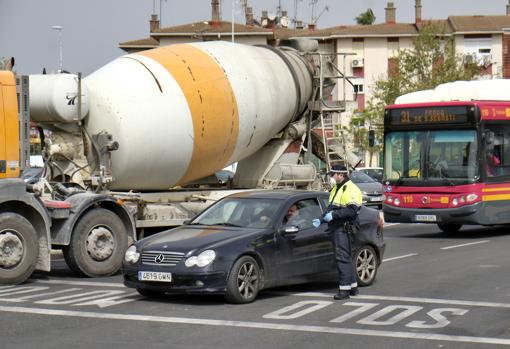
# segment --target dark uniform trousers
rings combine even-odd
[[[339,290],[350,290],[352,286],[356,284],[355,274],[354,267],[351,254],[351,239],[348,233],[344,231],[342,226],[334,230],[332,236],[333,240],[333,244],[335,251],[336,266],[340,277],[339,284]]]

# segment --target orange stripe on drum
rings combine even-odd
[[[225,72],[217,61],[206,53],[195,47],[188,45],[173,45],[136,53],[153,59],[166,68],[182,89],[190,109],[192,117],[194,140],[192,158],[186,172],[176,185],[181,185],[211,174],[227,165],[236,145],[239,131],[239,117],[236,98]],[[176,148],[168,151],[178,151]]]

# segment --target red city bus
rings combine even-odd
[[[386,222],[425,223],[435,223],[445,232],[456,232],[465,224],[486,225],[505,224],[510,223],[510,102],[488,101],[469,101],[467,102],[435,102],[391,105],[385,109],[384,122],[384,188],[385,194],[383,209]]]

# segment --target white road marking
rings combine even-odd
[[[83,305],[87,305],[87,302],[94,300],[93,304],[107,300],[111,301],[113,299],[121,298],[125,298],[125,292],[121,290],[94,290],[86,292],[75,294],[61,296],[54,298],[46,299],[34,302],[37,304],[58,305],[65,305],[75,303],[84,303],[82,304],[74,304],[73,306]],[[135,299],[123,299],[117,302],[120,304],[133,301]]]
[[[510,346],[510,339],[500,338],[449,335],[429,333],[420,333],[397,331],[371,330],[365,329],[340,328],[321,326],[295,325],[289,324],[224,320],[157,316],[126,314],[89,312],[21,307],[0,306],[0,311],[5,312],[29,314],[48,315],[86,318],[99,319],[140,321],[164,323],[230,327],[293,331],[319,333],[326,333],[344,335],[353,335],[396,338],[431,340],[442,341],[505,345]]]
[[[62,294],[62,293],[79,291],[82,289],[80,288],[69,288],[71,289],[66,289],[58,291],[54,291],[43,293],[37,293],[32,295],[28,295],[14,298],[3,298],[6,296],[12,295],[10,294],[1,294],[0,301],[3,302],[14,302],[12,303],[20,302],[24,302],[30,299],[35,298],[48,296],[52,296],[58,294]],[[16,294],[17,293],[12,293],[12,294]]]
[[[479,241],[468,243],[457,245],[450,246],[439,248],[442,250],[446,250],[455,248],[459,247],[463,247],[473,245],[485,243],[490,242],[490,240],[481,240],[483,241]]]
[[[418,253],[413,253],[409,254],[395,257],[387,258],[383,259],[383,262],[387,262],[389,261],[396,260],[400,259],[414,256],[418,255]]]
[[[301,317],[305,315],[317,311],[334,303],[331,301],[302,301],[267,314],[263,315],[263,318],[283,320],[293,319]],[[293,311],[300,308],[304,308],[297,312],[291,313]],[[304,307],[310,305],[310,306],[305,308]]]
[[[124,284],[120,283],[95,282],[83,281],[79,281],[57,280],[47,280],[31,279],[30,281],[37,283],[49,284],[62,285],[86,286],[90,286],[115,287],[128,289],[127,288]]]
[[[481,307],[498,308],[510,308],[510,304],[508,303],[485,302],[467,301],[460,300],[440,299],[427,298],[407,297],[381,296],[371,295],[359,295],[352,298],[358,300],[364,299],[369,300],[376,300],[419,303],[438,304],[456,305],[463,306]],[[332,298],[334,294],[315,292],[307,292],[303,293],[286,294],[288,295],[302,297],[311,297]],[[283,292],[279,294],[284,294]]]

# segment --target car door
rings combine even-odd
[[[323,224],[317,228],[313,227],[312,222],[313,218],[319,218],[322,214],[322,210],[317,197],[310,197],[304,199],[293,201],[288,204],[286,208],[285,213],[281,218],[281,222],[277,237],[278,245],[278,258],[277,263],[284,276],[289,277],[301,277],[312,276],[329,270],[329,266],[323,263],[329,260],[332,252],[332,244],[329,235],[326,231],[327,225]],[[296,205],[300,216],[299,220],[287,220],[286,214],[288,209]],[[291,228],[297,226],[297,232],[285,232],[286,228]]]

